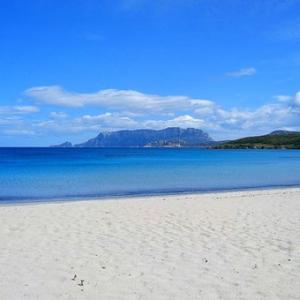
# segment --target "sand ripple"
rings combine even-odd
[[[89,201],[66,203],[0,207],[0,299],[18,300],[23,299],[204,299],[300,299],[300,188],[275,190],[196,195],[166,196],[106,201]]]

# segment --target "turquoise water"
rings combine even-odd
[[[213,150],[189,149],[89,149],[20,148],[0,148],[0,201],[17,201],[30,200],[72,198],[127,195],[203,191],[281,186],[300,185],[300,151],[294,150]]]

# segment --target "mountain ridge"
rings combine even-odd
[[[51,146],[54,147],[59,147],[64,148],[68,147],[83,148],[94,148],[117,147],[200,147],[215,144],[214,140],[205,132],[201,129],[189,128],[184,129],[179,127],[169,127],[161,130],[147,129],[125,130],[106,132],[101,132],[95,137],[83,143],[72,145],[69,141],[58,145]]]

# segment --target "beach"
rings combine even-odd
[[[300,299],[300,188],[282,188],[276,189],[255,190],[213,193],[148,196],[115,199],[15,205],[1,205],[0,212],[0,299],[8,300],[33,299],[195,299]]]

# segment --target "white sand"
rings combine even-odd
[[[88,201],[64,203],[0,207],[0,300],[43,299],[213,299],[300,299],[300,189],[281,189],[258,191],[195,195],[162,196],[108,201]],[[83,280],[83,286],[78,285]]]

